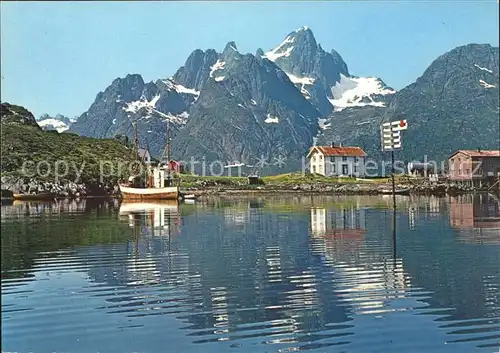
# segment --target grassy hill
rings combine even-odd
[[[95,183],[99,181],[101,165],[114,165],[115,174],[104,179],[105,183],[114,183],[120,176],[118,165],[123,164],[122,175],[127,173],[129,163],[134,160],[133,150],[114,139],[97,139],[79,136],[72,133],[59,133],[55,131],[43,131],[36,123],[31,113],[22,107],[2,103],[1,120],[1,172],[2,176],[24,177],[35,174],[34,178],[43,181],[53,181],[56,176],[55,166],[59,165],[59,180],[74,181],[81,169],[80,183]],[[109,173],[110,167],[108,166],[103,169]],[[37,173],[36,168],[37,164],[41,173]]]

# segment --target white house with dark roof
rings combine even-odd
[[[309,162],[309,166],[310,172],[326,176],[348,176],[365,177],[365,166],[367,154],[359,147],[353,147],[349,146],[343,147],[341,144],[337,146],[333,144],[330,146],[315,146],[311,147],[307,155]]]
[[[144,148],[140,147],[138,149],[138,155],[140,160],[147,164],[150,164],[151,162],[151,155],[148,147]]]

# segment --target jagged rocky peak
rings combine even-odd
[[[222,54],[225,55],[229,54],[233,52],[238,52],[237,47],[234,41],[231,41],[227,43],[224,49]]]
[[[243,55],[238,52],[237,47],[234,41],[229,41],[226,45],[222,53],[219,57],[217,61],[210,67],[209,78],[213,79],[218,82],[224,80],[231,70],[235,68],[239,63]]]
[[[142,88],[145,84],[143,79],[141,75],[139,74],[127,74],[125,77],[121,78],[117,78],[114,80],[109,88],[117,88],[121,89],[125,88],[126,89],[138,86]]]
[[[123,78],[116,78],[106,89],[103,94],[101,91],[101,96],[117,99],[125,101],[131,101],[139,99],[142,93],[145,84],[143,79],[140,74],[128,74]]]
[[[264,54],[266,58],[272,61],[282,69],[301,92],[324,116],[329,115],[334,109],[338,111],[348,107],[360,107],[368,105],[379,107],[386,106],[395,91],[378,78],[372,77],[357,77],[351,75],[345,62],[339,53],[333,49],[329,52],[325,51],[315,38],[311,29],[305,26],[288,34],[280,45]]]
[[[301,62],[309,62],[311,66],[315,64],[317,53],[325,52],[317,42],[312,31],[309,27],[304,26],[288,34],[285,38],[278,46],[264,54],[266,58],[278,64],[286,65],[291,62],[296,65],[289,65],[288,69],[291,70]],[[297,69],[303,70],[307,71],[307,67],[301,67]],[[294,74],[299,74],[303,73],[295,70]]]
[[[234,41],[229,41],[226,45],[224,49],[220,58],[220,61],[223,61],[227,63],[227,66],[231,66],[241,59],[242,55],[238,51],[236,45]]]
[[[350,75],[346,64],[337,52],[327,53],[317,42],[312,31],[309,27],[304,26],[288,34],[278,46],[264,54],[264,57],[273,62],[287,74],[289,78],[301,92],[323,115],[327,115],[331,112],[333,108],[328,98],[332,98],[331,93],[331,89],[340,79],[342,74],[347,77]]]
[[[172,78],[173,81],[187,88],[199,91],[208,79],[211,68],[219,58],[220,55],[213,49],[208,49],[204,51],[197,49],[191,53],[182,67],[178,69]]]
[[[306,26],[304,26],[288,34],[288,38],[293,38],[293,42],[295,46],[302,49],[307,48],[311,48],[311,50],[321,49],[321,48],[316,41],[315,37],[311,29]]]

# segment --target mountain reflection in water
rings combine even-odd
[[[194,204],[118,204],[113,201],[93,201],[51,204],[25,203],[2,207],[2,350],[46,352],[59,351],[154,352],[291,351],[298,350],[360,352],[465,352],[498,350],[500,335],[500,216],[498,199],[487,194],[452,198],[398,197],[398,210],[394,215],[390,207],[392,199],[383,197],[273,196],[254,198],[208,198]]]

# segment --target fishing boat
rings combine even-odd
[[[394,193],[398,195],[409,195],[410,193],[410,189],[408,188],[404,188],[402,189],[395,189],[395,191]],[[382,189],[378,191],[380,192],[379,193],[383,195],[392,195],[393,192],[392,189]]]
[[[179,186],[161,187],[148,187],[144,188],[132,187],[128,186],[125,184],[119,184],[121,195],[123,200],[175,200],[179,199],[180,195]]]
[[[33,194],[22,194],[14,193],[13,196],[13,200],[26,201],[36,201],[40,200],[43,201],[52,200],[54,199],[54,195],[50,192],[39,192],[41,193]]]
[[[169,161],[170,161],[170,142],[168,130],[168,124],[167,127],[167,144],[166,148],[167,152],[167,163],[164,165],[159,164],[156,166],[147,165],[145,172],[144,181],[139,177],[130,177],[128,183],[118,183],[122,200],[144,201],[145,200],[178,200],[181,195],[179,188],[179,186],[173,186],[174,182],[171,176]],[[138,149],[139,143],[137,135],[137,124],[134,124],[134,133],[135,137],[134,142],[137,158],[139,158]]]

